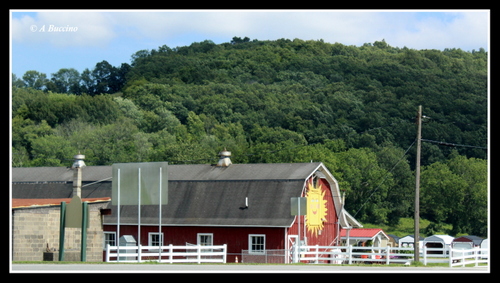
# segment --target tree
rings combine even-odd
[[[43,90],[48,80],[46,74],[42,73],[32,70],[30,70],[25,73],[22,78],[26,87],[34,88],[35,89],[39,90]]]
[[[34,158],[31,162],[32,166],[70,166],[72,161],[71,158],[78,150],[74,147],[73,147],[70,141],[64,137],[52,135],[41,137],[34,140],[32,144],[32,154]]]
[[[388,216],[391,209],[387,201],[387,197],[389,190],[394,184],[393,175],[379,166],[376,154],[368,148],[352,148],[344,152],[339,153],[340,165],[338,170],[342,175],[340,179],[340,186],[346,193],[346,208],[350,214],[356,217],[361,221],[366,221],[372,223],[386,224],[388,220]]]
[[[437,162],[422,168],[421,179],[421,216],[437,223],[448,223],[453,225],[452,234],[465,233],[486,236],[487,228],[487,168],[486,161],[472,158],[468,159],[455,153],[453,158],[446,162]]]
[[[57,72],[52,74],[50,82],[52,82],[51,87],[48,87],[48,90],[61,93],[79,94],[81,93],[80,84],[80,80],[81,80],[79,72],[75,69],[71,68],[68,69],[64,68]]]
[[[93,94],[109,93],[113,88],[114,83],[115,85],[115,73],[116,71],[114,67],[106,61],[104,60],[101,62],[97,63],[91,74],[94,81],[95,89]]]
[[[243,38],[243,39],[240,37],[235,37],[237,36],[233,37],[230,43],[234,45],[236,44],[245,43],[250,41],[250,38],[246,37]]]

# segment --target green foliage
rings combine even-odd
[[[487,221],[488,213],[487,206],[488,202],[487,181],[487,164],[485,160],[473,158],[468,159],[454,153],[451,159],[443,163],[437,162],[431,165],[424,167],[422,171],[422,215],[429,219],[438,223],[445,222],[453,225],[452,234],[465,233],[480,235],[486,235],[487,231]]]
[[[273,41],[252,40],[247,37],[233,37],[229,43],[216,44],[208,40],[174,48],[165,45],[153,50],[141,50],[132,55],[131,63],[115,67],[103,60],[80,74],[74,69],[61,69],[50,77],[35,71],[29,71],[20,78],[12,75],[12,166],[70,166],[70,157],[78,151],[86,155],[86,163],[90,165],[108,165],[116,162],[165,161],[172,163],[216,163],[218,152],[225,148],[231,151],[233,163],[307,162],[320,160],[333,172],[346,196],[346,209],[360,221],[386,225],[398,225],[400,219],[413,216],[413,203],[415,158],[416,114],[418,105],[422,105],[427,118],[422,131],[423,139],[475,146],[471,147],[447,147],[434,143],[422,143],[422,215],[433,222],[428,231],[439,231],[451,224],[454,233],[473,233],[485,236],[487,217],[487,154],[488,114],[487,110],[488,56],[484,50],[466,52],[459,49],[433,50],[418,50],[392,47],[383,40],[358,47],[326,43],[321,40],[280,39]]]

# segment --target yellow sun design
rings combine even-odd
[[[319,230],[323,230],[323,222],[326,220],[327,210],[326,204],[327,202],[324,198],[326,191],[322,190],[322,185],[317,183],[315,187],[312,182],[309,182],[307,186],[307,194],[306,196],[307,200],[307,204],[306,225],[309,232],[317,237]]]

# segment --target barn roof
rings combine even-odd
[[[316,169],[321,165],[319,161],[314,163],[294,163],[272,164],[233,164],[227,167],[221,167],[204,164],[186,165],[169,165],[168,170],[168,174],[169,180],[199,181],[214,180],[289,180],[305,179]],[[12,168],[12,182],[17,183],[34,183],[57,182],[72,182],[73,178],[73,169],[66,167],[21,167],[17,168]],[[82,182],[105,180],[111,180],[112,176],[112,166],[87,166],[82,168]]]
[[[473,242],[474,245],[479,246],[483,240],[483,238],[477,236],[469,235],[465,235],[467,236],[462,236],[454,239],[453,242]]]
[[[300,196],[307,179],[315,174],[321,178],[327,178],[332,187],[333,200],[337,209],[341,208],[337,182],[321,162],[309,163],[251,164],[233,164],[227,167],[222,167],[205,164],[187,165],[168,165],[168,204],[162,206],[162,225],[211,226],[248,226],[271,227],[289,227],[294,219],[290,212],[290,198]],[[61,167],[37,167],[33,168],[12,168],[12,198],[71,198],[73,171],[69,168]],[[90,198],[111,197],[112,166],[85,166],[82,171],[82,198]],[[157,225],[159,209],[158,205],[141,205],[141,225]],[[137,206],[120,206],[120,224],[137,224]],[[339,212],[341,225],[359,227],[360,224],[347,214]],[[110,202],[107,207],[112,208],[112,215],[104,217],[104,224],[117,224],[117,207]],[[248,199],[248,207],[244,206]]]
[[[53,198],[49,199],[12,199],[12,209],[27,208],[41,207],[52,206],[59,206],[63,202],[69,203],[72,200],[69,198]],[[108,197],[106,198],[85,198],[81,200],[84,202],[95,203],[100,202],[104,202],[112,200]]]
[[[354,229],[351,229],[349,233],[349,238],[371,239],[375,237],[379,234],[383,235],[385,238],[389,239],[389,237],[382,229],[376,228],[358,228]],[[340,233],[341,237],[344,238],[347,236],[347,231],[346,229],[342,229]]]
[[[447,244],[451,244],[451,243],[454,239],[454,237],[447,235],[431,235],[433,236],[426,237],[424,240],[424,242],[441,242]]]

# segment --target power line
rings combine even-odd
[[[353,216],[354,217],[358,214],[365,205],[370,199],[373,195],[381,186],[396,167],[403,159],[414,144],[415,144],[416,140],[414,140],[412,144],[411,144],[400,158],[386,174],[383,178],[383,179],[379,184],[372,192],[370,195],[361,206],[358,210]]]
[[[442,142],[426,139],[421,139],[421,141],[427,142],[434,143],[445,146],[456,147],[463,147],[474,148],[483,149],[487,149],[487,147],[476,146],[468,145],[458,144],[446,142]]]

